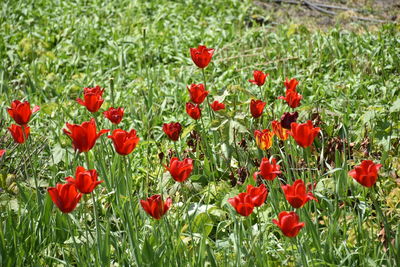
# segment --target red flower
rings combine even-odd
[[[78,190],[83,194],[90,194],[97,186],[99,184],[103,182],[103,180],[99,181],[98,182],[98,178],[97,171],[93,169],[94,170],[87,170],[83,167],[79,166],[76,168],[75,179],[71,176],[66,178],[67,182],[75,185]]]
[[[199,104],[203,103],[203,102],[209,93],[209,92],[205,90],[204,84],[191,84],[189,89],[189,87],[187,87],[187,88],[189,92],[191,101],[197,104]]]
[[[195,104],[188,102],[190,103],[186,103],[186,111],[189,116],[194,119],[197,120],[201,117],[201,108],[200,110],[199,105],[195,105]]]
[[[96,123],[93,117],[89,122],[84,122],[80,125],[76,124],[72,124],[66,123],[66,127],[69,129],[63,129],[64,133],[68,135],[72,140],[72,144],[75,150],[79,150],[79,153],[83,152],[87,152],[92,149],[95,144],[97,139],[102,135],[110,131],[108,130],[100,130],[99,133],[96,133]]]
[[[278,226],[281,230],[284,235],[289,237],[293,237],[297,236],[300,230],[304,227],[305,223],[303,222],[299,222],[299,217],[295,212],[291,212],[281,211],[278,216],[279,220],[277,220],[273,219],[272,222]]]
[[[294,138],[298,145],[299,145],[304,148],[311,146],[315,138],[318,134],[320,132],[320,128],[318,127],[314,128],[312,123],[309,119],[306,123],[301,124],[295,123],[295,122],[291,124],[291,129],[288,133]]]
[[[254,180],[255,180],[257,179],[257,175],[261,175],[263,179],[270,180],[274,180],[280,173],[281,175],[280,166],[281,165],[276,164],[276,160],[274,159],[272,159],[272,163],[271,164],[268,158],[263,158],[260,165],[259,169],[260,171],[259,172],[255,172],[253,175]]]
[[[120,108],[122,107],[116,108],[110,107],[108,110],[103,112],[104,116],[108,119],[114,124],[119,124],[122,120],[124,113],[124,108]]]
[[[165,202],[162,199],[161,195],[154,195],[144,200],[140,200],[141,205],[142,207],[145,211],[147,213],[154,218],[158,220],[159,219],[167,212],[172,204],[172,202],[171,198],[167,198]]]
[[[253,185],[248,185],[247,188],[246,193],[250,196],[255,207],[258,207],[262,205],[265,201],[268,195],[268,191],[265,185],[264,184],[260,184],[262,185],[258,187],[251,186]]]
[[[26,125],[30,120],[31,115],[36,112],[40,109],[39,106],[35,106],[31,111],[30,104],[28,101],[20,102],[19,100],[15,100],[11,103],[11,107],[6,109],[8,110],[7,111],[17,124],[22,125]]]
[[[210,106],[214,111],[217,111],[225,109],[225,104],[223,103],[217,102],[219,101],[215,101],[211,103]]]
[[[3,150],[0,150],[0,158],[5,154],[6,150],[5,149],[1,149]]]
[[[210,62],[214,52],[214,49],[206,48],[206,46],[199,45],[198,48],[190,48],[190,51],[191,57],[194,63],[200,68],[205,68]]]
[[[76,207],[78,203],[82,196],[82,194],[78,193],[78,192],[75,185],[70,183],[66,183],[68,184],[57,184],[56,187],[50,187],[48,188],[48,192],[52,200],[59,209],[64,213],[68,213],[73,211]]]
[[[306,204],[309,200],[313,200],[318,201],[315,197],[311,192],[306,192],[306,187],[304,182],[300,179],[299,179],[294,182],[292,186],[290,185],[282,185],[282,188],[284,192],[286,198],[292,207],[296,208],[300,208]]]
[[[30,132],[30,127],[26,126],[21,126],[13,124],[12,123],[11,127],[7,127],[10,132],[13,138],[16,143],[22,144],[28,139]]]
[[[93,113],[98,111],[104,101],[104,99],[102,99],[102,95],[105,89],[101,89],[100,86],[97,86],[93,88],[84,88],[84,100],[83,100],[79,98],[76,100],[80,105],[85,106],[88,110],[89,111]]]
[[[286,101],[288,105],[292,108],[296,108],[296,107],[300,106],[300,102],[302,98],[302,94],[301,96],[297,91],[288,89],[287,91],[286,89],[286,95],[284,96],[279,96],[278,99],[282,99]]]
[[[264,107],[265,107],[266,103],[260,100],[256,100],[252,99],[250,103],[250,110],[253,117],[256,118],[260,117],[262,115]]]
[[[112,139],[116,152],[120,154],[121,155],[127,155],[131,153],[136,147],[139,142],[140,138],[136,135],[136,131],[133,129],[129,132],[125,131],[121,129],[117,129],[113,130],[112,135],[108,136],[108,138]]]
[[[169,167],[165,166],[166,168],[170,173],[173,179],[178,182],[184,182],[190,175],[193,169],[193,160],[189,158],[187,158],[181,161],[179,161],[179,159],[175,157],[171,158]]]
[[[180,123],[178,122],[174,123],[164,123],[163,126],[163,130],[166,134],[171,140],[176,141],[179,139],[179,136],[181,132],[182,127]]]
[[[287,90],[297,91],[296,90],[296,88],[299,82],[294,78],[293,78],[289,81],[287,77],[284,83],[285,86]]]
[[[253,74],[254,78],[254,80],[250,80],[248,81],[256,85],[260,86],[264,85],[267,76],[268,78],[269,74],[267,73],[264,74],[263,72],[258,70],[254,70]]]
[[[252,196],[247,193],[241,193],[239,194],[233,198],[229,198],[228,201],[235,209],[240,215],[244,216],[248,216],[253,212],[254,206]]]
[[[272,132],[268,129],[263,129],[265,130],[255,130],[254,133],[254,138],[255,136],[257,146],[262,150],[266,150],[270,148],[272,145],[272,144],[274,133]]]
[[[272,129],[275,135],[278,136],[279,139],[284,141],[284,140],[288,139],[288,133],[287,129],[283,128],[280,122],[276,120],[272,121]]]
[[[292,122],[296,122],[298,117],[298,113],[297,111],[292,113],[286,112],[281,116],[281,124],[283,128],[290,130],[291,128],[291,124]]]
[[[380,164],[375,164],[373,161],[369,160],[363,160],[361,164],[359,166],[355,166],[355,168],[348,173],[350,176],[354,178],[357,182],[366,187],[371,187],[376,183],[379,169],[383,166]]]

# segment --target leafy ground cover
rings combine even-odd
[[[351,24],[358,29],[338,26],[318,30],[301,21],[273,24],[258,20],[254,15],[275,16],[247,1],[54,1],[35,1],[5,1],[1,2],[0,63],[0,149],[7,149],[0,159],[1,215],[0,240],[1,266],[51,265],[228,266],[234,265],[393,266],[399,265],[400,237],[399,139],[400,91],[400,26],[390,23],[381,25]],[[73,149],[71,140],[63,131],[67,123],[80,124],[92,118],[97,122],[97,129],[135,129],[140,140],[132,153],[124,157],[116,152],[108,133],[98,139],[96,145],[87,152],[78,153]],[[261,150],[255,141],[254,130],[272,129],[272,120],[280,120],[283,113],[298,111],[298,123],[310,122],[321,130],[311,146],[303,148],[291,137],[284,141],[275,136],[269,149]],[[63,214],[52,201],[47,189],[66,182],[64,177],[75,176],[77,166],[97,170],[99,180],[104,180],[91,194],[83,195],[75,210]],[[7,129],[14,122],[7,111],[13,100],[26,100],[41,107],[29,120],[30,136],[23,144],[16,143]],[[264,183],[269,193],[266,201],[245,217],[237,213],[228,200],[247,190],[248,185],[258,186]],[[295,208],[287,201],[281,185],[292,184],[300,178],[318,201],[311,200],[302,207]],[[375,186],[364,187],[347,174],[364,160],[382,164]],[[186,112],[185,106],[190,100],[187,85],[205,83],[209,94],[203,103],[201,120],[194,120]],[[281,211],[295,211],[305,225],[295,237],[287,237],[273,221]],[[98,112],[91,113],[75,100],[83,97],[83,87],[104,87],[104,102]],[[161,219],[155,220],[144,211],[139,201],[157,194],[173,203]],[[183,183],[176,182],[165,168],[173,157],[192,159],[194,168]],[[281,172],[274,180],[252,179],[263,158],[275,158]],[[211,62],[203,71],[193,63],[189,50],[201,44],[215,49]],[[301,105],[292,109],[278,96],[285,96],[285,78],[298,79],[297,92],[302,95]],[[122,120],[116,127],[101,114],[112,106],[126,109]],[[163,123],[180,122],[183,129],[177,142],[171,141],[163,131]],[[254,119],[250,110],[251,99],[260,99],[266,103],[261,116]],[[253,69],[270,74],[262,86],[252,85]],[[214,112],[207,105],[215,100],[225,103],[225,109]]]

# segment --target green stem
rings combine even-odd
[[[97,249],[98,257],[100,258],[101,253],[100,242],[101,238],[100,237],[100,229],[98,217],[96,201],[95,196],[94,190],[91,194],[92,196],[93,207],[95,217],[95,221],[97,237],[96,244],[97,242]]]
[[[68,223],[68,225],[71,237],[72,237],[73,241],[77,256],[77,260],[78,266],[81,266],[81,260],[79,250],[76,242],[75,237],[72,230],[71,225],[72,227],[72,222],[68,214],[66,214],[67,219]]]

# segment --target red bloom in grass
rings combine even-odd
[[[258,70],[254,70],[253,74],[254,80],[250,80],[248,81],[258,86],[260,86],[264,85],[266,78],[270,75],[267,73],[263,73],[263,72]]]
[[[163,130],[170,139],[174,141],[177,141],[179,138],[182,128],[181,124],[178,122],[174,122],[176,123],[164,123],[163,126]]]
[[[363,160],[360,165],[354,167],[354,169],[348,172],[350,173],[347,173],[357,181],[357,182],[366,187],[371,187],[376,183],[379,169],[383,166],[380,164],[375,164],[373,161],[369,160]]]
[[[179,159],[175,157],[171,158],[169,166],[165,166],[166,168],[170,173],[173,179],[178,182],[184,182],[190,175],[193,169],[193,160],[189,158],[187,158],[181,161],[179,161]]]
[[[190,48],[190,51],[191,57],[193,61],[198,67],[203,69],[203,68],[207,67],[210,62],[214,52],[214,49],[208,48],[205,46],[199,45],[198,48]]]
[[[281,124],[283,128],[290,130],[291,128],[291,124],[292,122],[296,122],[298,117],[298,112],[296,111],[292,113],[286,112],[281,116]]]
[[[103,180],[99,181],[98,182],[98,178],[97,171],[93,169],[94,170],[86,170],[84,167],[78,166],[75,173],[75,178],[70,176],[66,178],[67,182],[75,185],[78,190],[83,194],[90,194],[97,186],[99,184],[103,182]]]
[[[66,123],[66,127],[69,129],[63,129],[64,133],[68,135],[72,140],[72,144],[75,150],[79,150],[79,153],[83,152],[87,152],[92,149],[95,144],[97,139],[102,135],[110,131],[108,130],[100,130],[97,134],[96,129],[96,123],[93,117],[89,122],[84,122],[80,125],[76,124],[72,124]]]
[[[268,129],[263,129],[265,130],[255,130],[254,133],[254,138],[255,136],[257,146],[262,150],[266,150],[270,148],[272,145],[272,144],[274,133],[272,132]]]
[[[119,124],[122,120],[124,113],[124,108],[120,108],[122,107],[116,108],[110,107],[108,110],[103,112],[104,116],[108,119],[114,124]]]
[[[254,206],[253,199],[251,195],[247,193],[243,192],[232,198],[229,198],[228,201],[235,209],[240,215],[244,216],[248,216],[253,212]]]
[[[274,133],[279,139],[284,141],[284,140],[288,139],[288,130],[282,127],[281,123],[279,121],[275,120],[273,121],[272,122],[272,129]]]
[[[199,105],[195,105],[195,104],[188,102],[190,103],[186,103],[186,111],[189,116],[194,119],[197,120],[201,117],[201,108],[200,110]]]
[[[203,102],[209,93],[209,92],[205,90],[204,84],[191,84],[189,88],[188,86],[187,88],[189,92],[191,101],[197,104],[199,104],[203,103]]]
[[[298,81],[294,78],[293,78],[290,80],[289,81],[287,77],[284,83],[285,86],[287,90],[297,91],[296,90],[296,88],[299,82],[300,81]]]
[[[223,103],[217,102],[219,101],[215,101],[211,103],[210,106],[214,111],[217,111],[225,109],[225,104]]]
[[[6,150],[5,149],[1,149],[3,150],[0,150],[0,158],[5,154]]]
[[[48,192],[52,200],[59,209],[64,213],[68,213],[73,211],[76,207],[78,203],[82,196],[82,194],[78,192],[76,187],[75,184],[69,183],[65,184],[57,184],[56,187],[50,187],[48,188]]]
[[[41,108],[38,106],[34,106],[34,107],[31,111],[30,104],[28,101],[20,102],[19,100],[15,100],[11,103],[11,107],[6,109],[8,110],[7,111],[17,124],[21,125],[25,125],[30,121],[31,115],[39,110]]]
[[[256,118],[260,117],[262,115],[264,107],[265,107],[266,103],[260,100],[256,100],[252,99],[250,103],[250,111],[253,117]]]
[[[141,205],[142,207],[145,211],[147,213],[155,219],[161,219],[161,218],[169,209],[172,204],[172,200],[171,198],[167,198],[165,202],[162,199],[161,195],[154,195],[144,200],[140,200]]]
[[[135,130],[133,129],[129,132],[125,131],[121,129],[117,129],[113,130],[112,135],[108,136],[108,138],[112,139],[116,152],[120,154],[121,155],[127,155],[131,153],[136,147],[139,142],[140,138],[137,135]]]
[[[259,169],[260,171],[259,172],[255,172],[253,175],[254,180],[256,180],[258,175],[261,175],[263,179],[268,180],[274,180],[280,173],[281,175],[280,166],[281,165],[276,164],[276,160],[274,159],[272,159],[272,164],[268,158],[263,158],[260,165]]]
[[[101,98],[104,91],[100,86],[97,86],[93,88],[84,88],[84,100],[83,100],[79,98],[75,100],[80,104],[80,105],[85,106],[88,110],[89,111],[93,113],[98,111],[105,100]]]
[[[295,212],[291,212],[281,211],[278,216],[278,220],[273,219],[272,222],[278,226],[281,230],[284,235],[289,237],[293,237],[297,236],[300,230],[304,227],[305,223],[303,222],[299,222],[299,217]]]
[[[300,106],[300,102],[302,98],[302,94],[301,96],[297,91],[293,90],[286,90],[286,95],[284,96],[279,96],[278,99],[282,99],[286,101],[288,105],[292,108],[296,108],[296,107]]]
[[[253,185],[248,185],[247,188],[246,193],[250,196],[255,207],[258,207],[262,205],[265,201],[268,195],[268,191],[265,185],[264,184],[260,184],[262,185],[258,187],[251,186]]]
[[[286,198],[292,207],[296,208],[300,208],[306,204],[309,200],[313,200],[318,201],[312,193],[306,191],[306,185],[300,178],[293,183],[293,185],[282,185],[282,188],[284,192]]]
[[[296,123],[292,123],[291,125],[291,129],[288,133],[294,138],[298,145],[299,145],[304,148],[311,146],[315,138],[318,134],[320,132],[320,128],[316,127],[314,128],[312,123],[309,119],[306,123],[300,124]]]
[[[22,144],[28,139],[30,132],[30,127],[26,126],[21,126],[13,124],[12,123],[11,127],[7,127],[10,132],[13,138],[16,143]]]

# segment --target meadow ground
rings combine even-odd
[[[396,22],[396,6],[380,5],[381,17],[374,8],[374,0],[355,6],[365,11],[357,13],[345,13],[329,18],[299,6],[229,0],[168,1],[164,0],[72,1],[31,0],[27,1],[0,1],[0,149],[7,149],[0,159],[0,266],[51,266],[55,265],[104,266],[271,266],[400,266],[400,260],[400,53],[400,26]],[[99,129],[135,129],[140,140],[133,152],[125,156],[117,154],[108,133],[101,137],[89,152],[75,153],[69,137],[63,132],[67,123],[80,124],[94,117]],[[91,194],[84,195],[73,212],[61,213],[46,190],[58,183],[65,184],[65,177],[74,176],[77,166],[96,169],[101,182]],[[303,149],[291,135],[285,142],[275,136],[269,149],[261,150],[255,141],[254,130],[271,129],[273,120],[280,120],[283,113],[298,111],[297,124],[309,121],[321,129],[311,146]],[[16,143],[7,129],[14,121],[7,111],[13,100],[29,100],[31,107],[40,106],[29,122],[30,136],[24,144]],[[264,184],[269,192],[266,202],[246,216],[238,214],[228,200],[247,190],[247,186]],[[194,120],[186,113],[185,104],[190,101],[187,85],[205,83],[210,95],[202,105],[201,120]],[[311,200],[302,207],[292,208],[280,185],[290,184],[301,179],[318,201]],[[347,173],[364,160],[369,160],[382,165],[375,185],[365,188]],[[144,211],[139,201],[156,194],[171,198],[173,204],[160,220],[155,220]],[[273,221],[281,211],[295,211],[305,225],[295,237],[287,237]],[[194,168],[184,183],[175,182],[165,167],[173,156],[193,159]],[[83,87],[104,87],[104,102],[98,112],[91,113],[75,99],[83,97]],[[281,167],[281,173],[274,180],[252,179],[263,157],[274,158]],[[201,44],[215,49],[211,62],[203,71],[193,63],[189,50]],[[300,82],[295,90],[303,96],[300,106],[291,109],[279,96],[285,96],[285,78],[295,78]],[[113,106],[126,108],[124,116],[118,127],[105,118],[102,112]],[[163,123],[180,122],[183,129],[177,142],[170,140],[163,131]],[[251,99],[260,99],[266,103],[263,114],[254,119],[249,109]],[[253,69],[269,73],[264,85],[260,87],[249,82],[253,77]],[[389,21],[384,23],[362,22],[350,19],[354,14]],[[207,105],[216,99],[224,103],[226,109],[214,112]],[[339,6],[347,1],[334,1]]]

